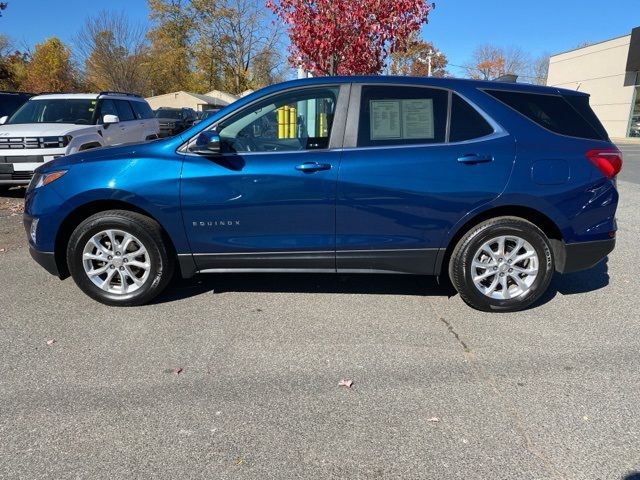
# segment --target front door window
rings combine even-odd
[[[338,95],[339,87],[324,87],[289,92],[263,101],[218,126],[223,152],[228,153],[263,152],[319,150],[328,148]]]

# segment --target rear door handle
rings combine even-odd
[[[458,162],[463,163],[471,164],[478,163],[484,163],[493,161],[493,156],[489,155],[470,154],[466,154],[458,158]]]
[[[319,171],[327,170],[331,169],[331,164],[322,164],[315,162],[307,162],[302,164],[295,167],[296,170],[306,173],[311,173]]]

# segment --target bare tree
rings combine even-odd
[[[538,85],[546,85],[547,81],[550,58],[549,54],[545,53],[540,56],[533,61],[531,65],[531,72],[532,82]]]
[[[279,53],[280,32],[269,20],[262,0],[222,0],[215,2],[208,0],[191,0],[198,31],[198,45],[206,46],[206,53],[209,57],[197,62],[202,67],[207,65],[212,69],[207,76],[224,88],[235,93],[239,93],[255,86],[254,80],[269,78],[273,77],[283,61]],[[254,79],[253,65],[257,67],[257,71]]]
[[[80,63],[85,66],[85,78],[90,87],[102,90],[114,90],[138,93],[144,93],[147,89],[148,79],[146,73],[146,59],[148,48],[145,36],[146,32],[143,27],[131,23],[124,13],[117,13],[102,11],[92,18],[88,18],[76,39],[77,52],[80,57]]]
[[[526,76],[530,62],[528,55],[519,48],[504,49],[490,44],[486,44],[475,49],[470,60],[465,66],[468,76],[476,79],[491,80],[506,74],[513,74]]]

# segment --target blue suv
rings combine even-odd
[[[400,77],[327,77],[277,84],[245,97],[176,137],[140,144],[82,152],[55,160],[39,167],[27,191],[24,221],[33,258],[51,273],[66,279],[70,274],[82,291],[104,304],[129,306],[148,303],[165,288],[176,271],[185,279],[199,273],[254,272],[391,273],[448,276],[464,300],[474,308],[490,311],[513,311],[526,308],[546,291],[553,274],[587,269],[605,258],[615,245],[617,193],[615,178],[622,166],[621,155],[590,108],[587,94],[539,86],[465,80]]]

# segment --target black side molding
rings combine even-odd
[[[425,275],[433,275],[438,255],[440,249],[436,248],[423,248],[425,249],[371,250],[337,251],[336,256],[337,273],[391,273]]]

